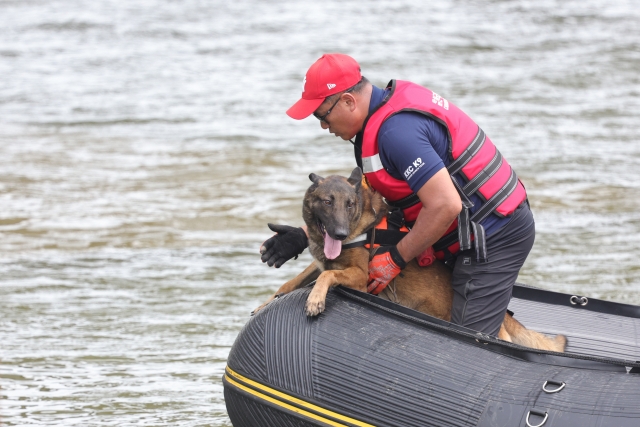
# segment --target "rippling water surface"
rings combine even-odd
[[[537,242],[519,278],[530,285],[640,305],[640,32],[640,10],[633,1],[434,1],[427,4],[417,1],[242,1],[238,2],[69,0],[65,1],[8,0],[0,3],[0,332],[0,422],[9,425],[131,425],[228,426],[220,381],[228,351],[250,311],[310,259],[308,254],[276,271],[260,264],[257,247],[270,234],[265,222],[301,224],[300,205],[310,172],[348,174],[354,165],[350,145],[323,132],[313,119],[295,123],[283,111],[298,98],[306,68],[325,51],[341,51],[357,58],[369,79],[382,86],[391,78],[409,79],[428,86],[459,105],[483,127],[514,166],[527,187],[537,223]]]

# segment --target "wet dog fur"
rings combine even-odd
[[[324,232],[336,240],[348,241],[364,233],[382,220],[388,209],[381,195],[362,184],[362,171],[356,167],[349,178],[334,175],[324,178],[312,173],[309,177],[313,183],[306,192],[303,203],[303,218],[308,228],[310,253],[315,260],[303,272],[283,285],[263,304],[253,312],[258,311],[275,298],[316,281],[306,303],[305,311],[308,316],[315,316],[324,311],[326,295],[330,288],[339,284],[363,292],[367,292],[369,250],[362,247],[343,249],[335,259],[327,259],[324,252]],[[410,308],[450,322],[453,295],[450,270],[438,261],[426,267],[420,267],[414,258],[401,273],[379,296]],[[500,339],[536,349],[564,352],[566,345],[566,337],[560,334],[553,339],[527,328],[506,312],[498,335]]]

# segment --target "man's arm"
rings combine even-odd
[[[445,168],[441,168],[416,192],[423,205],[414,225],[409,233],[396,246],[380,246],[369,263],[369,274],[367,291],[377,295],[405,268],[407,262],[419,255],[426,249],[434,244],[445,232],[462,209],[462,202]]]
[[[414,225],[408,234],[398,243],[397,248],[403,259],[407,262],[420,254],[439,239],[453,222],[462,209],[462,202],[446,168],[442,168],[435,174],[418,190],[417,195],[422,203],[422,207]]]

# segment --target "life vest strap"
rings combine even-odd
[[[484,228],[480,223],[512,194],[517,188],[518,180],[515,171],[511,170],[511,175],[508,181],[469,218],[469,212],[473,205],[469,197],[480,189],[482,185],[498,171],[502,164],[503,160],[502,156],[498,150],[491,161],[485,167],[482,172],[477,175],[463,187],[462,189],[453,175],[464,167],[482,147],[486,138],[482,129],[478,128],[478,133],[472,142],[459,157],[447,167],[454,185],[460,194],[463,206],[462,210],[458,216],[458,228],[442,238],[434,244],[434,250],[438,252],[454,244],[458,241],[460,245],[460,251],[471,249],[471,227],[474,233],[477,261],[482,262],[487,262],[486,243],[486,237]]]
[[[464,186],[462,190],[465,194],[469,196],[477,192],[501,167],[503,162],[503,158],[500,152],[497,149],[494,157],[490,162],[483,170],[482,172],[477,175]]]
[[[478,131],[472,142],[469,145],[461,154],[458,158],[451,162],[447,167],[449,174],[452,175],[460,171],[480,150],[484,144],[486,140],[486,135],[482,129],[478,127]]]
[[[458,216],[458,220],[457,229],[458,239],[460,243],[460,250],[462,251],[467,250],[471,248],[471,237],[470,222],[469,218],[470,214],[470,208],[463,203],[463,208]]]
[[[435,252],[439,252],[445,250],[454,244],[458,241],[458,230],[456,229],[439,239],[433,246]]]
[[[420,200],[416,193],[413,193],[408,196],[402,199],[395,201],[390,201],[385,198],[385,201],[390,207],[404,210],[420,202]]]
[[[481,222],[509,197],[516,189],[519,181],[516,174],[512,168],[510,178],[500,190],[499,190],[471,216],[470,220],[472,221]]]
[[[486,262],[487,258],[486,243],[486,237],[484,228],[480,223],[517,188],[518,178],[512,169],[511,177],[503,187],[477,211],[470,218],[468,217],[469,209],[465,207],[463,202],[463,208],[458,218],[458,229],[451,232],[436,242],[433,246],[436,252],[442,251],[458,241],[460,242],[460,250],[467,250],[471,248],[471,244],[469,232],[469,227],[473,228],[476,252],[478,262]]]
[[[483,263],[488,261],[486,241],[486,236],[484,228],[481,224],[475,222],[471,222],[475,239],[475,246],[476,258],[479,263]]]

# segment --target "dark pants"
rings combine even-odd
[[[487,238],[488,262],[480,263],[476,261],[475,249],[461,252],[457,255],[453,270],[452,284],[454,291],[451,322],[494,336],[497,336],[512,294],[512,289],[521,268],[534,243],[535,237],[535,224],[529,206],[525,203],[515,211],[509,223]]]

